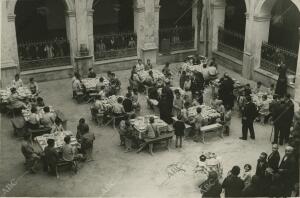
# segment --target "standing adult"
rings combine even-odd
[[[284,140],[287,144],[289,142],[290,130],[291,127],[293,122],[294,114],[294,104],[292,100],[291,101],[291,96],[290,94],[286,94],[285,97],[285,106],[283,115],[283,119],[284,119],[282,124],[284,133]]]
[[[279,95],[281,97],[285,96],[285,95],[287,92],[287,68],[286,66],[282,61],[278,68],[279,77],[278,78],[275,90],[275,94]]]
[[[226,72],[223,77],[220,79],[219,94],[219,99],[221,99],[222,100],[224,105],[230,107],[230,110],[234,105],[234,97],[233,93],[234,87],[234,82],[229,76]]]
[[[249,96],[247,97],[246,98],[246,103],[244,108],[242,112],[242,137],[240,137],[240,139],[245,140],[247,140],[248,133],[248,129],[250,132],[250,137],[251,139],[255,139],[255,134],[254,130],[253,123],[257,115],[257,110],[256,106],[252,101],[251,97]]]
[[[279,172],[281,180],[284,186],[284,196],[285,196],[289,197],[298,178],[297,171],[297,164],[296,160],[294,156],[294,148],[290,146],[287,146],[285,149],[285,154],[279,166],[278,172]]]
[[[45,156],[47,167],[49,168],[48,170],[50,174],[58,177],[57,172],[57,163],[59,159],[59,155],[54,146],[55,144],[55,140],[53,139],[48,139],[47,142],[48,146],[46,147],[45,148],[44,153],[45,151]]]
[[[170,124],[172,123],[172,106],[173,106],[171,98],[170,97],[169,99],[167,94],[162,94],[162,95],[159,101],[158,105],[160,112],[160,118],[167,123]],[[170,103],[171,100],[171,105]]]
[[[272,168],[273,171],[277,171],[280,159],[280,155],[278,151],[278,146],[277,144],[273,144],[272,147],[272,153],[269,155],[267,160],[268,164],[268,168]]]

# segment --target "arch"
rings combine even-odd
[[[19,0],[7,0],[7,4],[6,4],[8,11],[8,15],[14,15],[15,13],[15,9],[17,1],[21,1]],[[68,11],[74,11],[75,7],[73,1],[71,0],[62,0],[64,5],[65,5],[65,10]]]
[[[214,6],[218,6],[216,7],[221,6],[226,6],[226,0],[214,0],[212,4]],[[249,0],[243,0],[245,4],[246,9],[246,13],[249,13],[250,12],[249,8],[250,10],[250,4]]]
[[[273,7],[273,6],[276,2],[278,0],[261,0],[258,4],[256,8],[255,7],[254,16],[259,17],[265,16],[269,16]],[[298,0],[290,0],[297,8],[300,13],[300,1]]]

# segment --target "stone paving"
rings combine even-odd
[[[183,149],[176,149],[173,141],[170,152],[161,147],[154,150],[154,157],[145,151],[138,154],[134,152],[124,153],[124,149],[119,146],[119,139],[118,132],[109,127],[98,127],[91,120],[89,104],[78,104],[72,100],[71,79],[58,80],[40,83],[39,85],[46,103],[60,109],[68,117],[68,129],[75,133],[78,120],[82,117],[86,119],[96,137],[94,144],[94,161],[81,164],[78,175],[68,171],[62,173],[59,179],[49,176],[41,170],[35,175],[25,174],[24,159],[20,150],[21,140],[13,137],[11,123],[6,116],[1,115],[1,152],[0,179],[1,195],[12,196],[78,196],[123,197],[199,197],[199,192],[197,185],[201,179],[193,172],[200,153],[207,151],[214,152],[223,159],[224,177],[233,165],[238,165],[242,168],[245,163],[250,163],[254,169],[259,155],[263,151],[270,153],[271,149],[270,136],[272,129],[270,125],[255,124],[256,140],[241,141],[237,138],[241,136],[241,121],[236,112],[233,114],[230,136],[222,139],[215,135],[208,135],[206,144],[196,143],[190,140],[183,140]],[[122,94],[126,92],[130,70],[116,72],[122,83]],[[238,75],[219,66],[220,76],[226,71],[233,77],[243,82],[249,82]],[[146,108],[144,95],[140,95],[140,101],[142,105],[141,115],[152,113]],[[174,83],[178,85],[178,76],[176,75],[179,64],[170,64],[174,75]],[[173,171],[171,177],[167,166],[174,165],[181,167],[183,171]],[[205,101],[209,101],[210,89],[205,91]],[[161,70],[163,66],[155,66]],[[279,150],[283,154],[283,146]],[[254,86],[255,82],[248,81]]]

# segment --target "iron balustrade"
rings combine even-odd
[[[297,66],[298,53],[281,47],[265,42],[262,43],[261,52],[261,62],[260,67],[265,70],[275,74],[277,74],[277,70],[278,66],[282,61],[288,68],[288,72],[295,75]]]
[[[184,26],[184,27],[164,28],[159,30],[159,51],[162,52],[176,51],[180,50],[193,49],[195,48],[194,41],[194,37],[195,31],[194,27],[190,26]]]
[[[66,39],[60,38],[61,39],[56,39],[48,41],[34,42],[30,42],[22,43],[18,44],[18,49],[20,69],[23,71],[28,70],[44,68],[62,66],[70,65],[71,63],[70,56],[69,43]]]
[[[122,32],[124,33],[119,33],[103,35],[95,35],[94,38],[94,53],[95,59],[96,61],[119,58],[136,56],[137,54],[137,39],[136,34],[132,32],[126,33]]]
[[[224,29],[223,27],[219,27],[218,32],[218,51],[222,52],[228,55],[238,59],[241,60],[243,60],[244,45],[244,36],[238,33],[228,30]]]

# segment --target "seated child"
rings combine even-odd
[[[275,93],[275,86],[276,85],[272,84],[271,83],[270,88],[267,89],[267,93],[268,95],[272,95],[272,97]]]
[[[137,89],[133,89],[132,100],[133,104],[133,108],[134,108],[138,111],[140,111],[141,107],[139,101],[139,94]]]
[[[258,93],[262,91],[262,84],[259,80],[257,83],[256,90],[255,88],[254,93]]]
[[[243,180],[245,188],[244,186],[244,189],[248,186],[250,185],[252,176],[251,171],[252,168],[250,164],[245,164],[244,167],[244,172],[242,174],[241,179]]]

